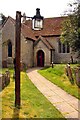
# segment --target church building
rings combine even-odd
[[[39,30],[40,29],[34,29],[34,26],[32,26],[32,20],[30,19],[26,20],[26,18],[24,19],[23,20],[21,24],[21,62],[25,64],[28,67],[38,66],[39,67],[50,66],[52,62],[55,63],[67,63],[71,61],[71,56],[73,56],[73,58],[76,62],[76,56],[75,54],[73,55],[70,48],[68,43],[66,44],[61,43],[60,39],[62,24],[66,17],[54,17],[50,18],[44,18],[43,21],[43,28]],[[15,20],[11,17],[9,16],[5,21],[1,28],[2,32],[2,58],[3,66],[7,66],[12,63],[13,63],[13,59],[15,58]],[[38,11],[40,15],[40,9],[35,9],[38,10]],[[37,15],[37,11],[36,12]],[[41,25],[40,23],[39,25]]]

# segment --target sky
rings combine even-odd
[[[26,15],[26,16],[33,17],[36,13],[36,8],[40,8],[40,12],[43,17],[44,15],[44,18],[52,17],[56,17],[60,16],[64,14],[64,10],[65,11],[69,9],[68,5],[69,3],[73,3],[75,1],[73,0],[0,0],[0,13],[3,13],[6,17],[9,16],[13,17],[15,20],[16,12],[17,11],[21,11],[21,13],[22,15],[25,11]]]

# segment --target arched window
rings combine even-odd
[[[67,53],[71,52],[70,51],[70,47],[68,42],[67,44]]]
[[[60,41],[58,41],[58,49],[59,53],[69,53],[70,52],[70,48],[69,43],[63,43]]]
[[[8,57],[12,57],[12,44],[10,40],[8,43]]]
[[[61,43],[62,42],[58,41],[58,50],[60,54],[61,52]]]
[[[65,44],[63,44],[63,53],[66,53],[65,46]]]

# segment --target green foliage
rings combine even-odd
[[[29,79],[26,73],[25,72],[21,72],[21,84],[20,82],[21,88],[21,108],[19,109],[15,108],[14,102],[15,100],[15,92],[14,94],[15,88],[15,80],[13,80],[12,75],[13,77],[14,70],[10,69],[9,69],[11,74],[11,78],[10,85],[5,88],[2,93],[2,117],[5,118],[20,119],[20,118],[24,119],[29,118],[52,118],[56,119],[57,117],[57,119],[61,118],[61,119],[65,120],[65,119],[57,109],[42,95]]]
[[[80,2],[77,2],[77,4],[73,11],[71,13],[70,12],[66,18],[67,19],[63,22],[62,33],[60,39],[61,37],[61,41],[66,42],[68,42],[70,46],[71,46],[73,51],[77,51],[79,54],[80,57]],[[73,7],[73,6],[74,5],[70,6]]]
[[[1,12],[0,15],[1,19],[0,24],[3,24],[6,19],[5,14],[4,16]]]

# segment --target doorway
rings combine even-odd
[[[40,67],[44,67],[44,52],[41,50],[40,49],[37,53],[37,66]]]

